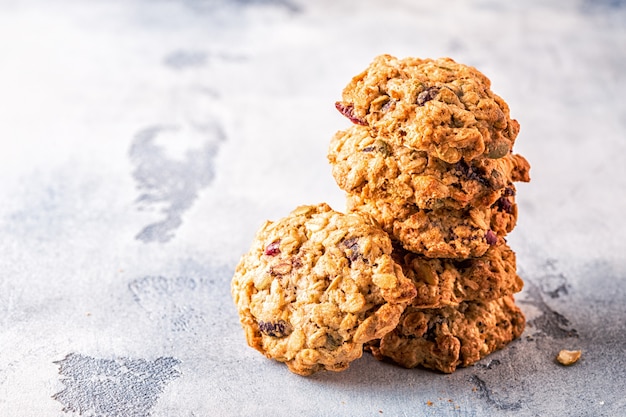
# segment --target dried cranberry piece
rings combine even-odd
[[[491,187],[491,184],[488,178],[487,178],[479,172],[473,167],[464,160],[462,159],[454,165],[456,170],[460,172],[466,179],[476,181],[483,185],[487,187]]]
[[[489,245],[494,245],[497,243],[498,239],[496,233],[491,230],[487,230],[485,234],[485,236],[486,240]]]
[[[343,241],[342,244],[349,252],[347,256],[350,263],[354,262],[362,256],[359,250],[358,240],[356,237],[352,237]]]
[[[386,101],[384,105],[381,107],[381,111],[385,112],[389,110],[393,104],[394,105],[395,105],[395,101],[391,100]]]
[[[462,159],[457,163],[455,164],[455,168],[456,170],[462,172],[460,173],[469,179],[473,179],[471,177],[474,175],[472,170],[468,163],[464,160]]]
[[[500,197],[497,202],[497,206],[500,210],[505,212],[508,214],[512,214],[513,212],[513,205],[509,199],[505,197]]]
[[[335,104],[336,109],[343,115],[349,119],[352,123],[360,125],[367,126],[368,125],[367,121],[359,118],[354,115],[354,108],[352,104],[345,105],[341,102],[337,101]]]
[[[266,335],[279,338],[284,337],[290,334],[292,330],[291,325],[283,320],[279,320],[275,322],[269,322],[259,321],[258,323],[260,332]]]
[[[427,102],[432,100],[436,97],[440,90],[440,88],[436,86],[432,86],[427,88],[423,91],[418,94],[417,99],[417,104],[418,106],[422,106]]]
[[[504,196],[513,196],[517,193],[515,193],[515,189],[511,187],[506,187],[503,193]]]
[[[276,240],[268,245],[265,249],[264,254],[268,256],[275,256],[279,254],[280,250],[279,246],[280,240]]]

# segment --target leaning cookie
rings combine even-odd
[[[498,246],[491,246],[482,257],[459,260],[438,258],[429,258],[409,252],[400,247],[395,246],[393,256],[395,261],[401,266],[406,277],[412,280],[418,293],[411,303],[412,308],[438,308],[448,306],[456,306],[463,302],[478,300],[486,301],[493,300],[517,293],[523,289],[523,282],[516,272],[516,255],[506,243]]]
[[[510,195],[503,196],[490,207],[481,209],[471,208],[460,210],[445,209],[433,210],[423,210],[416,206],[397,199],[379,199],[348,194],[346,198],[348,211],[368,215],[375,219],[387,233],[409,251],[432,258],[450,258],[461,259],[483,256],[490,247],[504,242],[504,238],[515,226],[517,219],[517,205],[514,198],[515,191],[514,186],[509,184]]]
[[[382,55],[375,58],[365,71],[353,78],[343,91],[342,100],[336,103],[337,109],[354,123],[369,127],[375,136],[386,138],[396,144],[427,152],[449,163],[456,163],[462,158],[467,161],[483,155],[495,159],[507,155],[512,148],[519,129],[519,124],[511,118],[508,105],[490,90],[491,84],[489,79],[475,68],[458,63],[449,58],[431,59],[408,58],[399,59],[389,55]]]
[[[480,208],[491,206],[500,198],[510,192],[508,185],[513,182],[530,180],[529,171],[530,167],[526,159],[520,155],[509,153],[498,159],[484,157],[476,158],[470,161],[461,160],[455,163],[448,163],[424,151],[419,151],[403,145],[397,145],[371,135],[370,130],[362,126],[353,126],[346,130],[337,132],[331,140],[328,152],[328,159],[332,167],[332,173],[339,187],[348,193],[359,194],[372,198],[394,198],[424,209],[437,209],[441,208],[462,209],[470,206]]]
[[[326,203],[315,206],[301,206],[277,222],[266,222],[258,232],[250,251],[243,256],[236,269],[231,288],[248,344],[268,357],[285,363],[293,373],[308,375],[321,370],[340,371],[348,367],[349,363],[361,356],[364,343],[383,336],[394,328],[406,306],[416,295],[415,287],[391,257],[392,245],[388,236],[368,218],[357,214],[344,214],[334,211]]]
[[[397,328],[380,339],[370,343],[367,347],[377,359],[389,359],[406,368],[422,367],[448,373],[454,372],[456,368],[470,366],[494,351],[502,348],[522,334],[525,326],[525,316],[515,304],[512,295],[492,301],[481,301],[467,302],[455,307],[446,307],[439,309],[423,309],[408,307],[404,313]]]

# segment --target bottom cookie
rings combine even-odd
[[[489,354],[503,347],[521,335],[525,326],[525,317],[519,308],[515,305],[513,296],[507,296],[496,300],[487,302],[481,301],[465,302],[456,307],[447,307],[436,309],[423,309],[408,307],[403,314],[397,327],[381,339],[370,342],[366,347],[378,360],[389,359],[406,368],[422,367],[448,373],[454,372],[457,367],[465,367],[475,363]]]

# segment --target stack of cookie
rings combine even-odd
[[[489,79],[475,69],[449,60],[399,59],[381,55],[347,86],[337,109],[355,124],[333,136],[328,156],[338,185],[347,192],[348,213],[335,212],[325,203],[299,207],[277,222],[267,221],[259,230],[248,253],[243,255],[233,275],[231,290],[248,344],[268,357],[285,363],[292,372],[305,376],[321,370],[342,371],[367,348],[378,359],[388,358],[408,368],[420,366],[446,372],[470,365],[521,335],[526,320],[512,297],[524,286],[516,271],[515,255],[504,239],[516,224],[515,182],[530,180],[527,160],[511,152],[519,127],[503,100],[491,92]]]
[[[420,366],[451,373],[459,366],[468,366],[518,337],[524,329],[525,318],[514,302],[513,294],[522,290],[523,283],[516,272],[515,254],[507,245],[505,237],[515,226],[517,215],[514,182],[529,182],[529,163],[521,156],[511,152],[520,125],[510,117],[508,105],[490,90],[490,80],[476,69],[448,59],[399,59],[385,55],[376,58],[366,70],[352,79],[335,107],[354,124],[332,138],[328,156],[336,182],[347,194],[348,211],[371,216],[393,240],[393,258],[417,287],[417,295],[403,313],[394,330],[368,344],[368,349],[379,359],[388,358],[406,367]]]

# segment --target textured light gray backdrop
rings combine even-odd
[[[0,0],[0,416],[194,417],[211,416],[623,416],[626,411],[626,221],[626,4],[623,0],[523,1],[480,0],[436,2],[402,0],[380,1],[226,0],[32,1]],[[304,379],[246,346],[229,291],[233,269],[263,220],[280,218],[298,205],[325,202],[342,211],[345,199],[331,177],[325,154],[331,134],[349,124],[333,107],[346,83],[380,53],[425,57],[449,56],[484,71],[522,126],[515,149],[532,163],[532,183],[518,186],[519,222],[508,241],[518,255],[518,269],[527,286],[517,298],[529,321],[523,338],[472,367],[447,375],[376,362],[367,354],[343,373],[323,373]],[[561,348],[583,349],[582,361],[567,369],[553,360]]]

